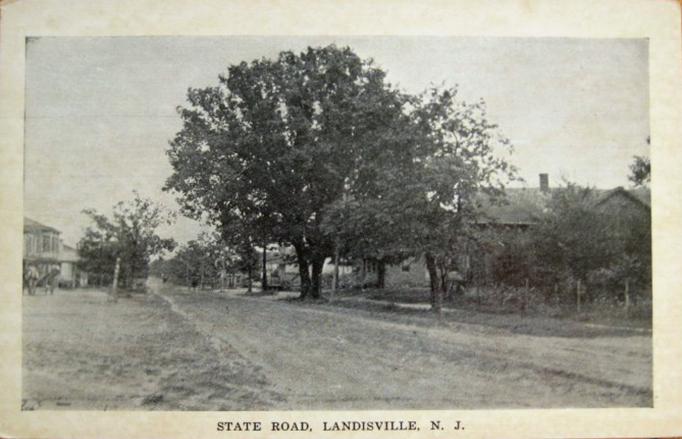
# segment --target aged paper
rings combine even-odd
[[[679,250],[682,246],[679,199],[682,182],[677,171],[682,139],[682,44],[680,4],[673,0],[593,1],[303,1],[281,2],[77,1],[68,2],[23,0],[3,3],[0,18],[0,329],[0,437],[340,437],[531,437],[662,437],[682,433],[682,346]],[[399,216],[394,208],[383,212],[407,227],[373,236],[368,250],[353,231],[368,237],[381,226],[359,231],[343,222],[320,261],[309,241],[301,252],[285,221],[267,223],[266,241],[248,248],[257,255],[247,270],[233,240],[198,264],[212,242],[250,234],[241,229],[212,238],[217,222],[227,231],[227,220],[186,214],[209,204],[194,184],[214,168],[186,154],[238,146],[245,136],[221,143],[208,136],[196,141],[210,105],[193,114],[229,67],[290,52],[295,60],[341,56],[344,46],[386,72],[386,80],[414,98],[406,110],[430,101],[419,92],[432,85],[456,86],[465,111],[451,117],[467,121],[470,137],[485,139],[498,129],[475,123],[488,115],[501,131],[498,148],[515,145],[508,161],[518,169],[507,189],[509,200],[470,221],[476,242],[504,233],[506,245],[485,245],[438,255],[438,240],[406,256],[403,250],[415,242],[395,238],[419,225],[422,216]],[[597,221],[618,209],[646,220],[645,238],[651,237],[651,252],[639,241],[597,254],[599,236],[582,232],[569,248],[546,252],[577,254],[570,279],[537,269],[552,265],[541,257],[524,264],[501,254],[535,232],[560,195],[571,193],[570,182],[589,188],[585,211]],[[358,104],[359,120],[342,112],[325,119],[325,111],[363,102],[359,95],[334,108],[342,80],[330,79],[334,91],[307,107],[284,92],[271,113],[287,124],[301,110],[317,144],[345,145],[374,113]],[[159,236],[144,235],[163,256],[144,260],[140,276],[112,220],[109,227],[98,213],[119,219],[148,201],[165,207],[153,213]],[[243,125],[247,108],[261,110],[270,97],[265,86],[249,108],[250,91],[262,86],[233,70],[221,90],[244,93],[230,123]],[[400,131],[408,122],[386,123],[391,96],[363,86],[372,81],[370,74],[347,86],[383,97],[382,121],[411,141],[390,143],[397,154],[419,141],[415,130]],[[338,200],[360,209],[364,186],[347,178],[339,186]],[[413,174],[391,170],[384,199],[399,193]],[[378,151],[366,144],[385,141],[374,127],[357,143],[361,160]],[[430,267],[440,270],[444,294],[412,300],[434,284]],[[299,192],[262,219],[279,218],[279,209],[303,205],[309,186]],[[314,156],[328,167],[316,183],[339,171],[348,155],[325,163],[326,156]],[[617,261],[592,270],[581,269],[589,257]],[[637,181],[634,156],[640,157],[651,168]],[[274,158],[295,144],[286,129]],[[272,201],[253,202],[253,193],[237,200],[255,210]],[[187,88],[205,89],[192,103],[187,102]],[[287,91],[300,85],[279,70],[271,70],[289,81]],[[392,155],[374,163],[375,170],[386,169]],[[441,210],[459,214],[460,210],[441,201]],[[479,113],[478,98],[485,99],[489,113]],[[309,296],[302,304],[294,300],[299,289]],[[214,194],[223,181],[207,179]],[[427,158],[454,153],[436,149]]]

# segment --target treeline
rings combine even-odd
[[[251,248],[271,242],[294,249],[301,282],[301,297],[319,297],[323,282],[322,271],[325,259],[369,257],[392,261],[418,254],[425,255],[432,281],[434,297],[440,297],[442,288],[436,267],[449,258],[462,227],[474,214],[473,198],[482,191],[492,195],[499,194],[506,182],[515,179],[515,169],[500,157],[512,150],[509,142],[489,119],[484,101],[466,102],[459,98],[457,87],[432,87],[419,94],[406,93],[387,81],[385,72],[370,59],[361,59],[351,48],[331,46],[310,48],[300,53],[285,51],[273,59],[260,59],[229,66],[215,86],[187,91],[188,104],[178,110],[184,126],[170,143],[168,154],[173,171],[165,188],[178,196],[184,214],[210,222],[233,248]]]
[[[258,255],[253,248],[246,252],[240,252],[227,246],[219,234],[202,232],[197,238],[179,246],[169,258],[159,257],[150,264],[150,274],[175,284],[199,289],[210,288],[244,286],[251,290],[251,283],[253,278],[258,276]]]

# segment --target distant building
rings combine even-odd
[[[75,248],[62,243],[62,250],[59,258],[60,264],[60,285],[73,288],[87,285],[88,278],[87,273],[79,269],[77,264],[79,260],[78,250]]]
[[[42,285],[47,275],[54,269],[60,270],[59,283],[63,286],[73,287],[84,285],[87,281],[86,275],[77,269],[78,253],[75,248],[63,244],[60,231],[53,227],[25,217],[24,222],[24,240],[23,263],[25,269],[30,265],[37,268],[39,275],[38,285]]]

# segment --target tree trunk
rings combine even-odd
[[[361,272],[360,287],[361,291],[364,291],[365,287],[366,271],[366,260],[363,256],[362,261],[362,267]]]
[[[263,248],[262,259],[262,290],[265,291],[268,289],[267,270],[267,249],[265,244]]]
[[[444,295],[447,294],[448,290],[448,274],[447,267],[441,265],[440,270],[440,285],[439,285],[441,290]]]
[[[301,299],[307,298],[309,291],[310,293],[311,285],[309,267],[307,259],[306,259],[301,245],[297,244],[293,244],[296,252],[299,270],[299,274],[301,282],[301,293],[299,297]]]
[[[322,276],[321,276],[325,258],[320,256],[316,256],[312,262],[312,283],[310,291],[313,298],[319,298],[321,294],[322,284]]]
[[[252,286],[253,282],[252,275],[253,268],[251,264],[249,264],[248,269],[248,276],[247,291],[248,293],[252,293]]]
[[[431,303],[433,311],[440,315],[442,308],[442,289],[439,284],[439,275],[435,260],[435,258],[430,254],[426,252],[425,258],[427,269],[429,273],[431,292]]]
[[[385,287],[386,268],[385,263],[384,261],[380,260],[379,262],[378,260],[377,275],[377,287],[380,289],[384,289]]]

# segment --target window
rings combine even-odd
[[[46,235],[42,235],[42,252],[45,253],[50,251],[50,244],[51,246],[50,240],[50,236]]]

